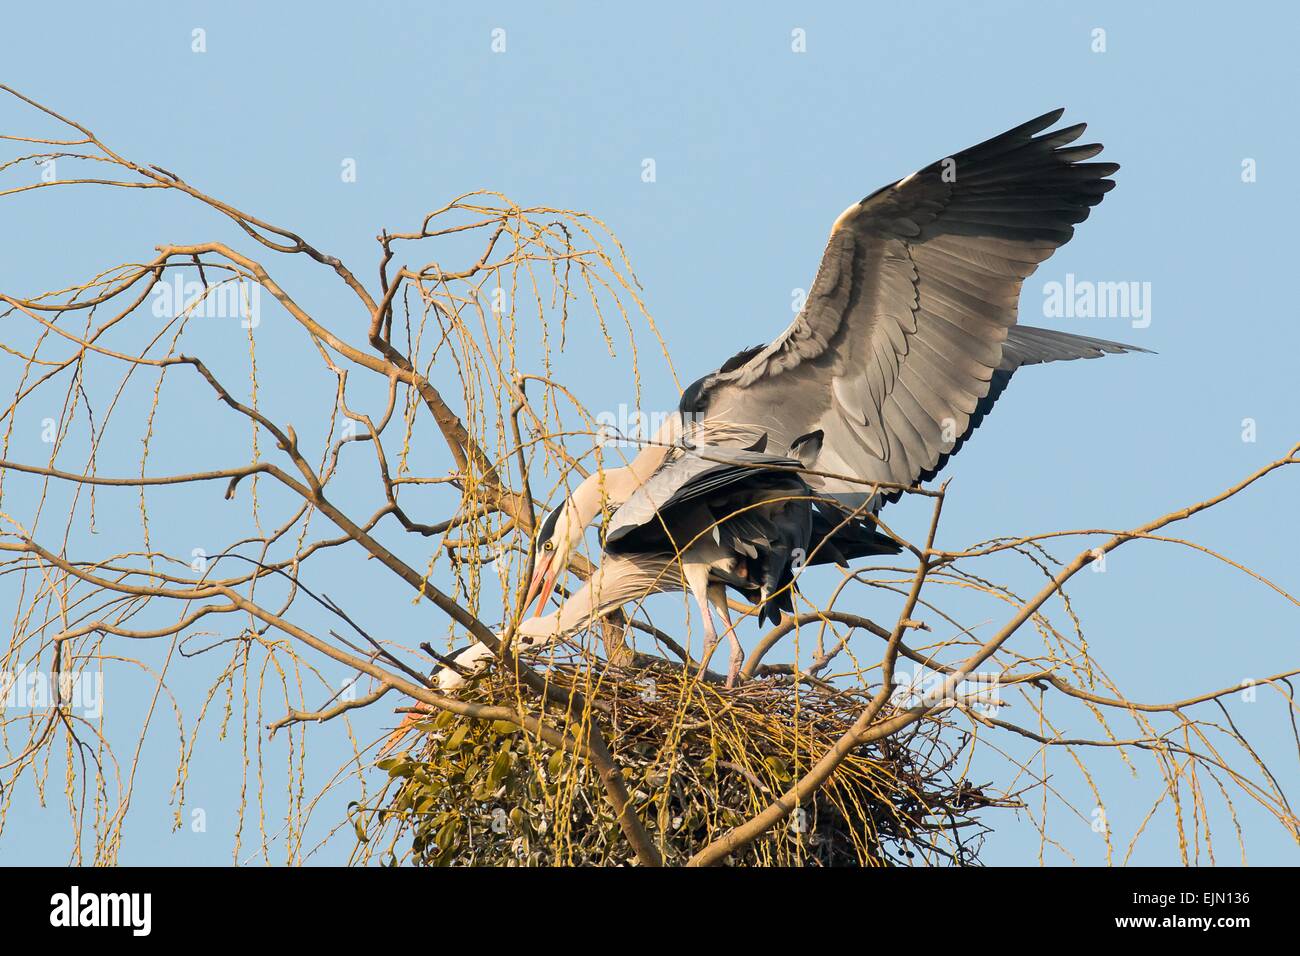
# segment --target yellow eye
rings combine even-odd
[[[547,552],[553,551],[555,548],[554,542],[548,540],[543,546],[543,550]]]

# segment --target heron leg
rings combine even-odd
[[[703,676],[719,639],[715,624],[713,620],[709,597],[711,585],[709,581],[707,565],[686,564],[684,571],[687,585],[699,609],[702,619],[704,634],[704,645],[697,676]]]
[[[708,591],[709,600],[717,607],[726,626],[725,632],[728,638],[730,646],[729,666],[726,684],[728,688],[733,687],[738,683],[741,668],[745,658],[743,647],[736,632],[727,601],[725,585],[711,581]]]
[[[700,666],[700,674],[704,673],[720,639],[716,629],[708,599],[696,599],[702,616],[705,641]]]

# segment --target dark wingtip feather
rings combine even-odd
[[[1080,123],[1067,127],[1048,133],[1041,137],[1041,141],[1056,147],[1066,146],[1081,137],[1087,127],[1087,123]]]
[[[1017,127],[1014,131],[1018,132],[1022,131],[1036,133],[1056,123],[1065,114],[1065,107],[1060,107],[1049,111]]]

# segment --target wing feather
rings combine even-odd
[[[770,432],[774,447],[786,448],[796,436],[821,429],[825,438],[813,469],[854,475],[861,480],[912,483],[945,461],[984,415],[995,371],[1039,361],[1102,354],[1116,349],[1070,342],[1058,332],[1010,340],[1023,281],[1065,241],[1113,186],[1114,163],[1092,161],[1103,149],[1099,144],[1074,145],[1086,129],[1082,123],[1051,131],[1063,111],[1053,111],[936,163],[874,193],[837,218],[803,310],[781,336],[734,367],[703,379],[693,412],[739,417]],[[862,482],[809,478],[821,492],[843,495],[863,491]]]

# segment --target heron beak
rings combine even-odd
[[[541,615],[554,589],[558,575],[559,567],[552,553],[542,558],[535,569],[524,603],[525,608],[531,603],[534,597],[538,597],[534,617]]]

